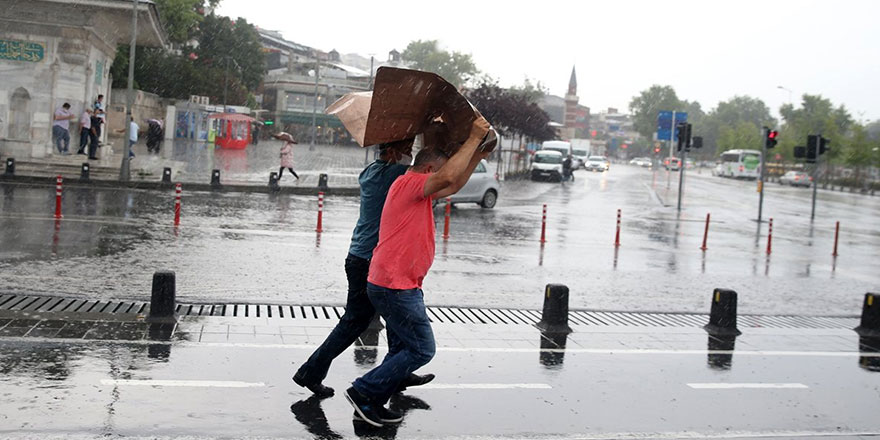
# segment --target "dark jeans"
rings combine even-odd
[[[56,125],[52,125],[53,137],[53,141],[59,153],[63,153],[68,151],[70,140],[70,135],[68,130]]]
[[[97,155],[98,145],[99,143],[97,134],[90,132],[89,135],[90,142],[89,143],[88,154],[89,158],[95,159],[97,158],[96,153]]]
[[[81,131],[80,135],[80,139],[79,152],[84,152],[86,148],[89,144],[90,136],[90,129],[82,128]]]
[[[368,295],[376,310],[384,318],[389,336],[393,334],[395,338],[389,338],[389,353],[380,365],[354,381],[353,386],[356,390],[373,401],[382,404],[388,400],[401,382],[416,370],[426,364],[433,358],[436,349],[434,337],[423,299],[422,289],[397,290],[389,289],[368,283],[367,288]]]
[[[369,326],[375,314],[375,310],[367,295],[367,283],[370,261],[349,254],[345,261],[345,269],[348,281],[348,294],[346,303],[345,312],[337,324],[322,344],[298,370],[296,376],[302,383],[309,385],[321,383],[326,377],[332,361],[352,344]]]

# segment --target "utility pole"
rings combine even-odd
[[[669,143],[669,156],[670,158],[674,156],[673,149],[673,138],[675,137],[676,121],[676,112],[673,110],[672,115],[670,134]],[[667,166],[667,191],[671,186],[671,175],[668,168]],[[660,159],[663,161],[661,162],[665,164],[665,160]]]
[[[318,103],[318,96],[319,74],[319,59],[318,54],[316,49],[314,53],[315,57],[315,82],[314,97],[312,117],[311,138],[309,149],[310,151],[314,151],[316,140],[316,114]]]
[[[679,129],[679,139],[678,143],[681,153],[681,160],[678,196],[677,210],[681,212],[681,204],[683,195],[685,171],[686,167],[686,159],[687,153],[690,147],[691,139],[691,124],[682,123]]]
[[[769,128],[763,126],[762,131],[762,151],[760,165],[759,179],[758,183],[759,201],[757,220],[759,224],[762,222],[762,211],[764,195],[763,189],[765,180],[766,168],[767,143]]]
[[[134,97],[133,87],[137,37],[137,28],[138,0],[133,0],[132,27],[131,25],[132,39],[130,45],[129,70],[128,74],[127,97],[126,120],[125,138],[123,142],[123,156],[120,169],[120,181],[130,181],[130,160],[131,148],[130,141],[132,134],[131,132],[132,112]]]

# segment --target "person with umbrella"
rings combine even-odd
[[[281,180],[284,169],[287,168],[294,177],[299,180],[297,173],[293,169],[293,145],[297,143],[293,137],[293,136],[285,132],[281,132],[273,135],[274,138],[284,141],[280,150],[280,157],[281,165],[278,173],[277,180]]]

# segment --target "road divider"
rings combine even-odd
[[[616,247],[620,247],[620,242],[621,220],[621,209],[618,209],[617,212],[616,232],[615,237],[615,241],[614,246]]]
[[[707,240],[709,228],[710,220],[710,213],[707,213],[705,222],[705,226],[703,240],[702,245],[700,249],[705,252],[707,249]]]
[[[772,216],[769,220],[768,238],[767,241],[766,254],[770,256],[772,249],[773,224],[773,220]]]
[[[713,293],[710,312],[709,323],[703,327],[710,335],[717,336],[736,336],[741,334],[737,327],[737,292],[728,289],[716,288]]]
[[[569,325],[569,288],[561,284],[546,284],[541,319],[535,326],[544,332],[556,334],[567,334],[573,332]]]
[[[316,232],[319,233],[323,232],[323,228],[322,224],[323,218],[324,196],[324,192],[318,192],[318,206],[317,221]]]
[[[221,174],[219,169],[213,169],[212,172],[210,186],[211,184],[211,189],[216,190],[220,190],[222,189],[222,185],[220,181],[220,178]]]
[[[152,283],[150,307],[148,320],[152,322],[176,322],[176,276],[174,271],[159,271],[154,273]]]
[[[841,222],[837,221],[835,226],[834,243],[833,251],[832,256],[837,258],[838,254],[838,240],[840,227],[840,223]]]
[[[175,228],[180,225],[181,207],[181,201],[182,185],[179,183],[176,184],[175,193],[176,191],[174,210],[174,224]]]
[[[547,204],[543,204],[542,220],[541,233],[540,243],[545,243],[546,241],[546,231],[547,209]]]

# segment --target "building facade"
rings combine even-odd
[[[0,155],[21,157],[44,157],[52,153],[52,127],[54,111],[65,102],[71,104],[71,112],[78,115],[91,106],[99,94],[105,95],[105,102],[109,102],[111,82],[109,71],[118,45],[131,41],[132,2],[119,0],[31,0],[27,1],[3,1],[0,5],[0,125]],[[165,44],[165,37],[155,5],[149,1],[141,1],[138,5],[138,46],[158,47]],[[70,121],[71,137],[75,138],[77,120]]]

